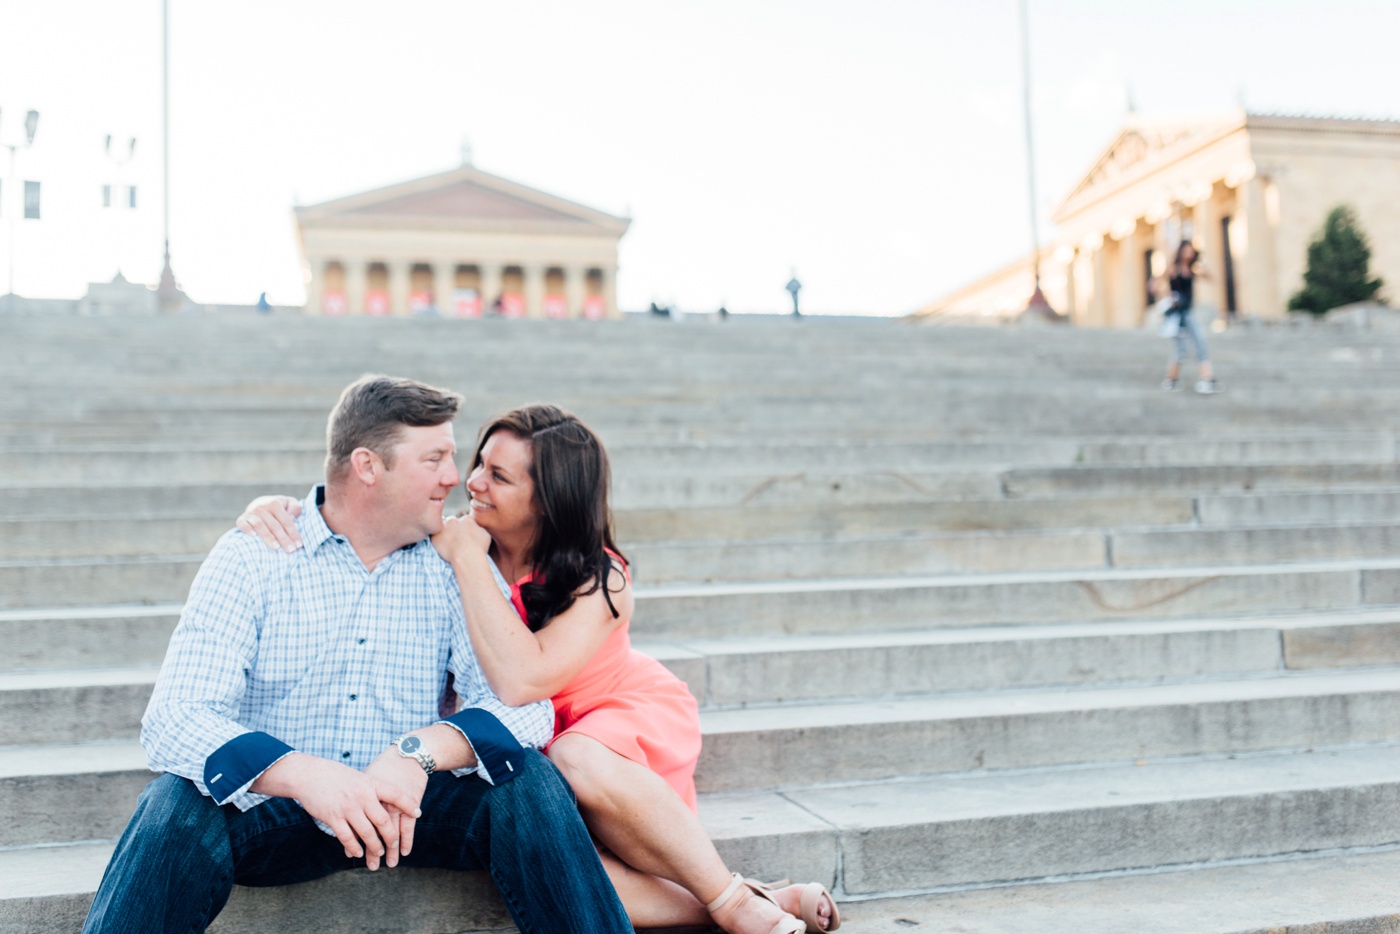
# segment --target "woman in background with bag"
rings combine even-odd
[[[1178,391],[1181,365],[1186,356],[1188,338],[1194,346],[1194,353],[1200,375],[1194,389],[1200,394],[1213,394],[1221,391],[1215,380],[1202,325],[1192,312],[1193,304],[1194,280],[1198,275],[1205,279],[1205,274],[1195,269],[1199,256],[1191,241],[1185,240],[1178,247],[1174,261],[1168,271],[1168,284],[1173,301],[1165,313],[1161,334],[1172,339],[1172,351],[1162,389],[1169,392]]]

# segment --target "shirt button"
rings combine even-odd
[[[365,644],[366,640],[366,639],[362,637],[357,639],[357,644],[361,645]]]
[[[348,751],[346,751],[342,752],[342,759],[347,759],[350,757],[351,753]]]
[[[356,701],[357,699],[357,694],[350,694],[349,696],[349,700],[352,701]]]

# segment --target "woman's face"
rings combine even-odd
[[[1197,253],[1193,245],[1187,244],[1182,248],[1180,260],[1183,265],[1188,266],[1194,263],[1197,257]]]
[[[539,517],[539,511],[534,498],[534,484],[530,474],[532,450],[528,442],[509,432],[498,430],[489,437],[481,452],[481,462],[472,471],[467,482],[473,518],[498,541],[503,537],[514,539],[523,545],[533,538]]]

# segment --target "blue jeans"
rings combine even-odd
[[[1188,339],[1194,347],[1195,357],[1198,364],[1208,362],[1209,352],[1206,344],[1204,327],[1188,307],[1180,312],[1181,318],[1180,327],[1172,342],[1172,362],[1179,364],[1185,361],[1188,350]]]
[[[148,784],[107,868],[83,930],[87,932],[203,932],[223,908],[234,885],[273,886],[304,882],[365,864],[346,857],[340,842],[318,829],[310,816],[291,799],[274,798],[243,813],[232,805],[218,806],[187,780],[166,773]],[[529,751],[518,776],[497,788],[474,776],[432,775],[424,792],[412,853],[400,861],[400,866],[488,870],[521,933],[633,931],[577,810],[572,793],[558,771],[541,753]]]

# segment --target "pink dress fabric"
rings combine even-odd
[[[659,662],[632,649],[629,634],[630,619],[615,629],[579,674],[552,698],[556,714],[555,739],[570,732],[588,736],[620,755],[652,770],[672,787],[693,812],[697,810],[694,772],[702,745],[697,702],[686,685]],[[511,585],[510,600],[523,621],[527,617],[520,588],[533,578],[528,576]]]

